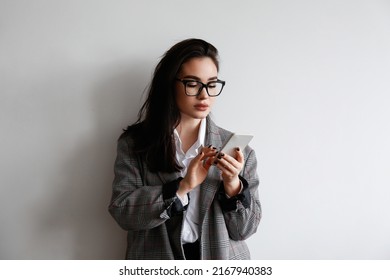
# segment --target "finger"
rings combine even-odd
[[[217,148],[215,146],[209,145],[208,148],[213,151],[217,151]]]
[[[222,158],[226,161],[232,166],[237,169],[241,169],[242,163],[238,161],[234,158],[229,155],[224,155],[220,158],[222,159]]]
[[[215,148],[211,146],[212,147],[208,146],[210,147],[203,147],[199,148],[199,154],[203,153],[205,156],[209,156],[214,153],[215,155],[216,151],[216,148]]]
[[[217,153],[216,149],[210,148],[206,147],[208,148],[203,148],[203,155],[204,153],[202,160],[207,160],[209,158],[213,158],[214,160]]]
[[[206,153],[216,151],[216,148],[214,146],[210,145],[206,147],[202,147],[201,151],[205,152]]]
[[[237,147],[235,150],[236,150],[236,159],[239,163],[243,164],[241,163],[244,163],[244,156],[241,150],[239,150],[241,149]]]
[[[202,151],[195,157],[194,157],[192,161],[196,162],[200,162],[204,159],[205,155],[203,151]]]
[[[217,154],[216,153],[214,150],[214,149],[207,147],[202,147],[199,154],[191,161],[195,162],[193,163],[199,165],[199,164],[203,164],[204,167],[206,163],[206,162],[209,158],[213,157]]]
[[[216,153],[214,152],[210,152],[206,154],[205,155],[203,158],[203,166],[207,171],[211,166],[212,165],[213,165],[216,158]]]
[[[208,157],[212,157],[216,156],[217,152],[213,150],[207,150],[209,151],[204,151],[205,156]]]
[[[219,162],[219,163],[225,170],[230,171],[234,171],[236,169],[234,165],[225,158],[222,158]]]
[[[228,176],[233,176],[237,174],[238,172],[238,170],[230,163],[225,159],[223,158],[219,159],[216,165],[218,169],[220,169],[222,173]]]
[[[212,157],[210,157],[206,160],[205,160],[204,164],[204,168],[207,170],[209,170],[209,168],[213,165],[213,161],[214,161]]]

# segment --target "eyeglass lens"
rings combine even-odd
[[[200,94],[201,91],[205,86],[207,91],[210,96],[215,96],[219,95],[222,90],[223,86],[222,82],[217,81],[213,82],[210,82],[206,85],[205,85],[198,81],[187,81],[186,84],[186,91],[187,95],[196,95]]]

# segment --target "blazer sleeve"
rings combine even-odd
[[[144,184],[143,164],[139,157],[134,154],[132,147],[132,139],[129,137],[122,137],[118,139],[117,150],[117,155],[114,166],[114,172],[115,176],[112,188],[112,197],[108,208],[110,213],[119,225],[126,230],[144,230],[153,228],[159,226],[171,217],[173,213],[184,210],[180,208],[181,204],[173,189],[178,186],[179,179],[165,184],[149,186]]]
[[[241,173],[241,181],[243,182],[244,188],[242,194],[231,198],[222,205],[226,225],[231,239],[238,241],[239,240],[244,240],[256,232],[262,216],[262,212],[258,194],[259,180],[257,172],[257,163],[255,151],[248,147],[249,151],[247,157],[244,167]],[[234,201],[235,208],[232,206]]]

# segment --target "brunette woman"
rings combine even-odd
[[[261,208],[258,196],[258,186],[257,163],[254,150],[248,146],[243,150],[237,149],[234,156],[217,154],[218,150],[232,133],[217,126],[211,119],[209,114],[217,98],[221,93],[226,83],[218,78],[219,65],[217,49],[208,42],[198,39],[189,39],[178,43],[168,50],[156,67],[146,101],[140,110],[138,120],[125,131],[118,140],[118,145],[112,196],[109,211],[121,227],[128,232],[126,258],[131,259],[250,259],[250,254],[245,241],[248,237],[255,233],[261,218]]]

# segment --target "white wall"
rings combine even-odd
[[[115,223],[106,210],[110,197],[116,141],[122,129],[135,120],[143,91],[160,56],[173,44],[188,37],[199,37],[210,41],[219,48],[222,60],[220,77],[227,81],[227,86],[214,111],[214,117],[218,124],[231,130],[255,134],[252,145],[257,151],[261,181],[260,193],[264,216],[257,234],[249,239],[254,259],[390,259],[390,124],[390,91],[390,3],[384,0],[300,1],[278,0],[246,1],[125,1],[91,0],[82,1],[0,0],[0,7],[0,208],[0,259],[101,259],[124,258],[125,234]]]

